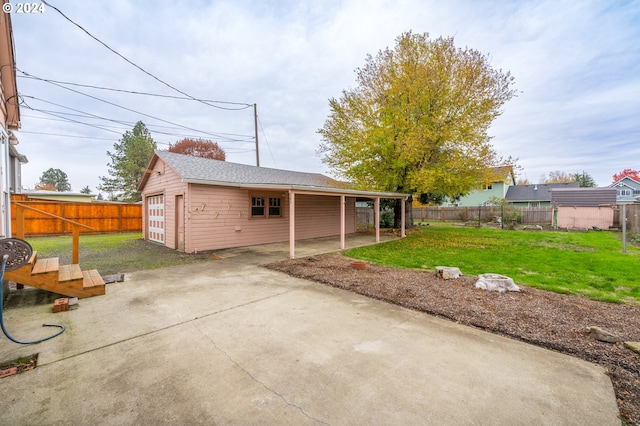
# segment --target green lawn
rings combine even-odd
[[[433,269],[437,266],[457,266],[464,274],[499,273],[513,278],[517,283],[561,293],[580,294],[593,299],[619,303],[640,303],[640,249],[628,244],[626,254],[622,253],[622,245],[619,234],[606,232],[571,233],[551,232],[514,231],[486,229],[443,227],[429,227],[409,234],[405,239],[350,250],[344,253],[348,256],[387,266],[409,268]]]
[[[150,269],[197,262],[210,259],[210,255],[206,253],[186,254],[152,242],[142,240],[142,233],[121,233],[117,234],[80,235],[79,258],[82,270],[96,269],[103,275],[131,272],[146,269]],[[72,250],[72,236],[58,236],[52,237],[27,238],[27,240],[38,253],[39,258],[59,257],[61,264],[71,264]]]

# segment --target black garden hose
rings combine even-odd
[[[20,341],[12,337],[5,328],[3,317],[4,301],[3,290],[4,277],[8,262],[11,257],[11,269],[16,269],[24,265],[30,258],[32,251],[31,247],[26,241],[15,239],[0,240],[0,253],[5,252],[2,256],[2,265],[0,275],[0,326],[5,336],[14,343],[25,345],[35,344],[46,341],[58,336],[64,332],[66,328],[64,325],[52,324],[43,324],[43,327],[59,327],[60,331],[50,336],[40,339],[26,342]]]

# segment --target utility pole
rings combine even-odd
[[[260,165],[259,158],[259,154],[258,133],[258,126],[257,109],[257,105],[258,104],[254,103],[254,121],[255,133],[256,153],[256,166],[259,167]]]

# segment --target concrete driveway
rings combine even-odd
[[[40,327],[43,322],[66,324],[68,330],[59,337],[34,346],[19,346],[0,335],[0,361],[39,352],[37,369],[0,380],[0,424],[14,425],[35,424],[172,424],[325,424],[332,425],[377,424],[478,424],[621,425],[612,385],[602,368],[574,358],[337,289],[291,277],[259,266],[262,262],[287,258],[288,245],[272,245],[220,252],[217,261],[127,274],[124,283],[109,284],[106,296],[80,300],[78,310],[53,314],[51,303],[23,303],[14,299],[4,318],[10,333],[23,341],[45,336],[54,330]],[[27,289],[12,298],[27,298],[37,290]],[[310,252],[299,246],[300,254],[322,251],[318,246]]]

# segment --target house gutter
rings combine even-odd
[[[375,198],[376,197],[384,198],[407,199],[410,194],[397,193],[391,192],[382,192],[368,191],[349,189],[333,188],[312,186],[277,184],[248,184],[232,182],[216,181],[193,179],[183,179],[184,183],[220,186],[228,186],[247,189],[278,190],[295,191],[299,193],[303,192],[312,195],[325,195],[329,194],[342,195],[350,195]]]

